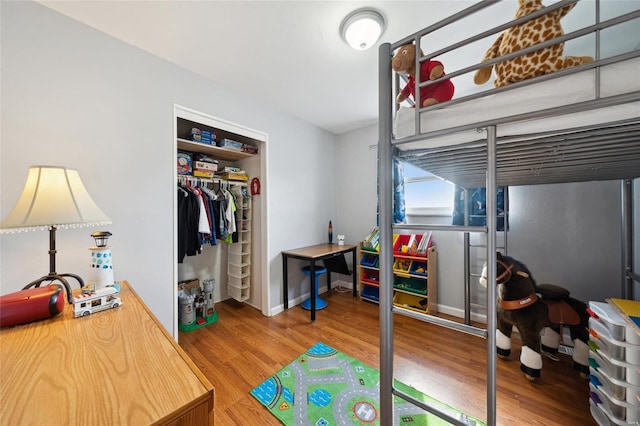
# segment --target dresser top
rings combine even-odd
[[[0,400],[2,404],[0,424],[110,424],[148,424],[168,421],[186,411],[194,404],[208,399],[213,404],[213,387],[152,314],[127,282],[123,281],[121,285],[122,306],[78,318],[73,318],[73,307],[67,304],[63,313],[54,318],[14,327],[0,329]]]

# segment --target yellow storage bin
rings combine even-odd
[[[411,261],[412,260],[404,259],[395,259],[395,261],[393,267],[393,271],[397,273],[401,273],[408,274],[410,269]]]
[[[428,298],[424,296],[414,295],[409,294],[400,292],[396,292],[394,296],[393,301],[394,305],[422,313],[428,313]]]

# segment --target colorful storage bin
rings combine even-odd
[[[378,271],[366,270],[365,270],[362,275],[361,280],[368,283],[372,284],[379,285],[379,278]]]
[[[373,286],[364,286],[361,292],[361,297],[366,299],[373,300],[377,302],[379,302],[379,287]]]
[[[428,313],[428,301],[427,297],[414,295],[398,292],[394,295],[393,301],[394,305],[422,313]]]
[[[427,293],[427,283],[425,279],[412,277],[408,275],[394,275],[394,288],[397,289],[419,294],[426,295]]]
[[[364,266],[369,267],[373,267],[377,268],[379,265],[379,256],[376,255],[366,254],[362,257],[361,261],[361,265]]]

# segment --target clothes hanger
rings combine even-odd
[[[178,182],[178,187],[177,185],[178,190],[182,192],[184,197],[186,197],[188,196],[188,192],[182,187],[182,183],[180,182]]]

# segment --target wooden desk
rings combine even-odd
[[[341,256],[350,251],[352,252],[353,260],[353,269],[352,273],[353,281],[353,296],[357,299],[357,262],[356,255],[357,245],[341,245],[330,243],[325,243],[284,251],[282,252],[283,264],[283,288],[284,310],[288,309],[288,259],[293,258],[308,261],[310,265],[310,279],[311,307],[310,311],[311,321],[315,321],[316,312],[315,301],[313,286],[313,280],[315,276],[315,268],[316,262],[337,256]],[[331,271],[327,267],[327,282],[328,290],[331,291]]]
[[[213,425],[214,390],[209,382],[161,325],[126,282],[121,282],[122,306],[79,318],[73,318],[72,306],[68,305],[63,313],[55,318],[0,330],[0,424],[31,425]]]

